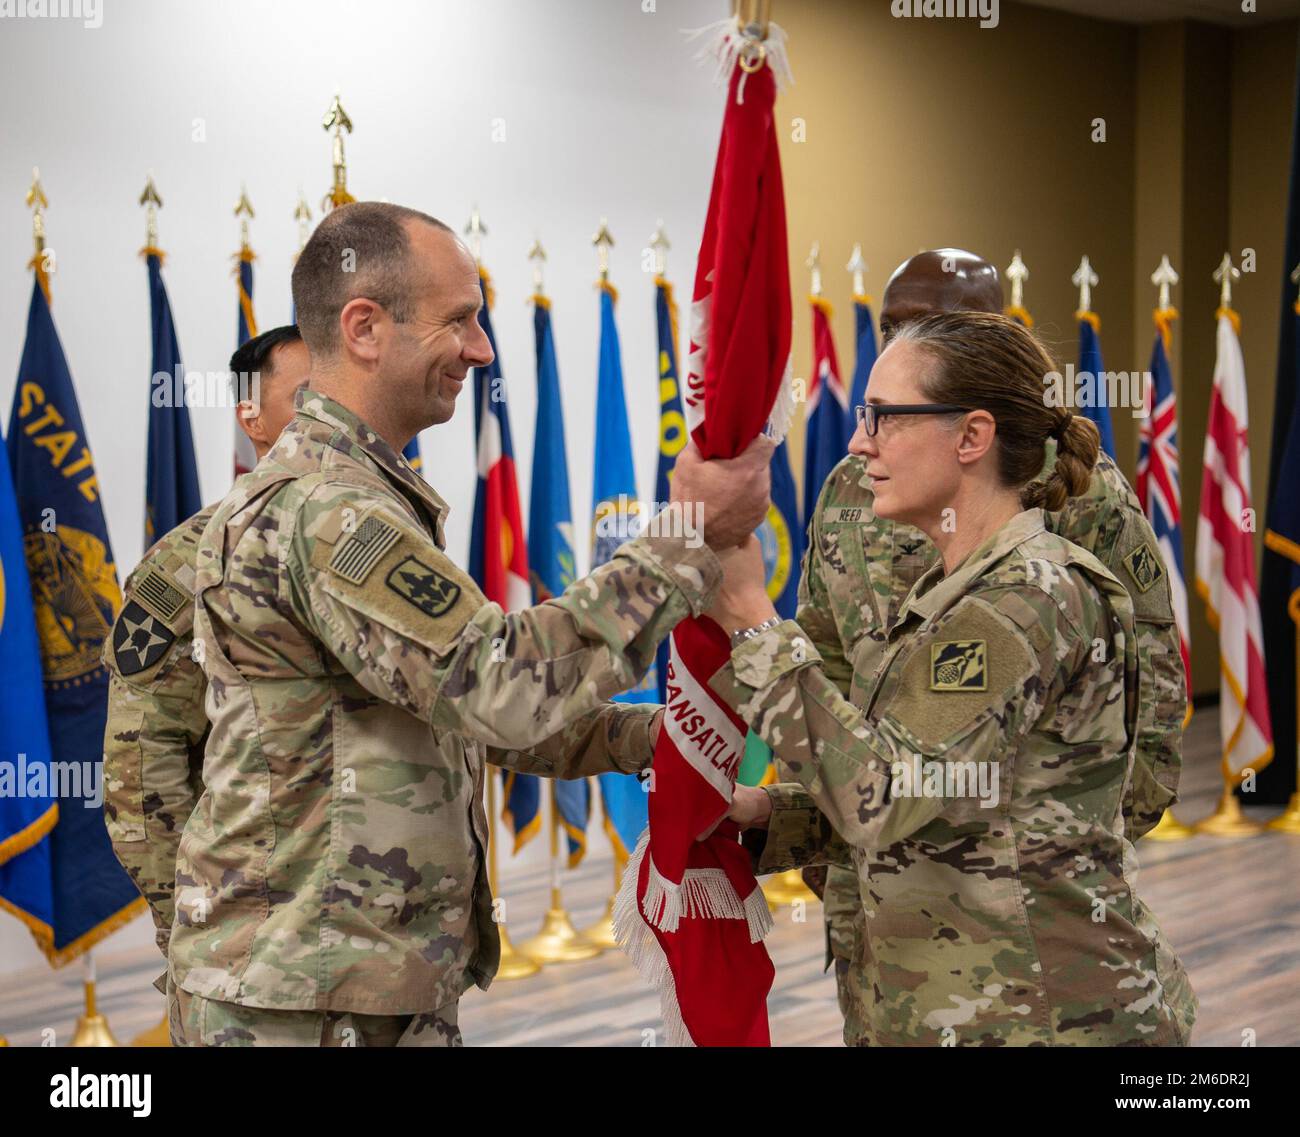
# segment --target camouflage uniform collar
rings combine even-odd
[[[1044,511],[1039,508],[1022,511],[969,555],[950,574],[945,575],[941,558],[922,575],[901,607],[895,628],[899,628],[910,615],[914,614],[927,621],[944,612],[963,595],[969,591],[972,583],[1019,545],[1045,530]]]
[[[340,433],[358,449],[390,479],[425,506],[434,522],[436,544],[444,548],[444,523],[450,507],[394,448],[356,414],[328,396],[303,386],[295,394],[294,406],[298,414],[330,426]]]

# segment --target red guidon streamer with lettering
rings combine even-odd
[[[765,1003],[775,972],[762,942],[772,919],[734,822],[723,822],[704,842],[695,839],[727,812],[744,750],[746,726],[709,688],[709,679],[730,658],[729,638],[712,620],[686,619],[673,631],[663,730],[654,756],[648,825],[625,871],[614,913],[615,935],[643,976],[659,988],[669,1045],[771,1045]],[[757,29],[727,21],[708,29],[729,90],[693,296],[690,347],[684,396],[693,439],[705,458],[735,456],[762,432],[783,437],[793,409],[790,381],[791,308],[785,211],[774,117],[777,77],[788,79],[783,32],[774,24],[762,40]]]

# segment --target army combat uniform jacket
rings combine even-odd
[[[1127,838],[1133,842],[1152,828],[1175,799],[1181,768],[1181,743],[1187,708],[1186,682],[1168,580],[1151,527],[1125,477],[1105,453],[1100,454],[1086,492],[1068,500],[1063,510],[1044,514],[1047,528],[1095,555],[1128,590],[1134,606],[1140,674],[1136,758],[1124,805]],[[915,582],[937,559],[937,551],[921,531],[877,517],[863,459],[852,455],[841,461],[826,481],[812,518],[796,619],[822,655],[826,673],[847,694],[853,669],[870,674],[881,656],[886,634]],[[850,961],[858,954],[863,916],[855,875],[833,866],[829,869],[823,897],[828,934],[828,956]],[[1054,444],[1050,442],[1045,474],[1054,462]]]
[[[1137,655],[1131,602],[1126,591],[1093,555],[1046,531],[1041,509],[1024,511],[947,576],[940,562],[925,572],[903,604],[875,668],[852,666],[846,699],[801,625],[789,620],[739,646],[711,684],[771,746],[798,784],[768,787],[774,807],[757,869],[767,873],[850,854],[863,900],[864,941],[854,965],[867,1022],[864,1042],[876,1044],[1060,1045],[1182,1044],[1196,1008],[1184,970],[1132,886],[1136,868],[1124,818],[1137,724]]]
[[[486,759],[534,775],[574,777],[612,769],[631,773],[649,764],[652,708],[604,704],[608,697],[635,684],[652,662],[658,643],[680,619],[705,609],[721,577],[712,551],[666,537],[641,537],[556,599],[508,616],[442,553],[444,503],[392,448],[346,408],[316,392],[301,390],[296,415],[265,459],[222,502],[199,543],[194,641],[208,684],[204,791],[180,841],[170,963],[175,984],[190,994],[254,1007],[396,1015],[430,1012],[453,1003],[471,983],[487,987],[499,960],[499,942],[483,859],[488,832],[480,797]]]

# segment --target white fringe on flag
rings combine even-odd
[[[772,71],[779,92],[794,82],[789,63],[784,29],[774,22],[769,22],[767,38],[761,41],[745,35],[736,18],[729,17],[708,25],[693,29],[681,29],[690,40],[706,37],[696,57],[698,62],[716,58],[715,85],[726,86],[747,43],[761,43],[765,49],[766,59]],[[743,104],[746,76],[743,72],[737,90],[737,104]]]
[[[751,944],[761,941],[773,927],[773,920],[761,887],[757,885],[742,904],[722,869],[687,869],[680,885],[665,879],[650,862],[644,909],[638,904],[637,891],[642,861],[648,856],[649,830],[644,830],[625,868],[611,914],[615,940],[647,983],[659,991],[667,1046],[695,1046],[683,1021],[668,960],[649,923],[666,932],[676,932],[681,917],[745,919]]]
[[[792,423],[795,406],[791,358],[787,358],[785,372],[777,392],[775,401],[764,433],[778,444],[784,439]]]

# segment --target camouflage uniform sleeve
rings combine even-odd
[[[368,691],[428,721],[433,728],[459,733],[507,751],[527,751],[639,681],[653,661],[658,644],[682,618],[705,611],[721,578],[721,568],[708,546],[689,547],[684,539],[645,535],[623,545],[613,559],[556,598],[509,615],[485,599],[471,579],[440,550],[431,537],[385,498],[365,499],[355,486],[318,485],[295,512],[287,557],[287,602],[337,659]]]
[[[629,704],[607,703],[571,723],[555,735],[523,751],[488,747],[488,762],[523,773],[563,779],[574,779],[607,772],[637,773],[649,766],[653,756],[653,719],[662,708],[657,704]]]
[[[818,655],[797,623],[788,621],[738,646],[729,663],[711,679],[711,685],[779,754],[832,829],[857,848],[883,848],[905,838],[934,820],[948,804],[945,795],[898,792],[894,775],[920,761],[977,763],[998,760],[1037,719],[1049,689],[1060,689],[1060,668],[1077,665],[1084,655],[1084,637],[1046,592],[1027,596],[1015,587],[990,587],[968,593],[926,631],[915,633],[899,646],[897,657],[878,682],[866,715],[845,699],[823,673]],[[977,691],[933,686],[933,651],[955,644],[981,644],[983,682]],[[791,820],[773,811],[775,850],[808,838],[782,836]]]
[[[197,663],[189,655],[190,635],[179,636],[159,663],[137,674],[125,677],[112,664],[104,749],[105,819],[115,854],[148,903],[155,924],[157,945],[166,957],[174,913],[176,859],[182,831],[201,790],[199,756],[208,725],[203,704],[205,681]],[[112,651],[112,637],[106,643],[106,655]]]
[[[848,844],[841,838],[809,793],[802,785],[793,782],[772,784],[763,788],[772,802],[772,812],[767,828],[747,830],[741,839],[750,853],[754,872],[758,875],[822,865],[852,868],[853,864]]]

